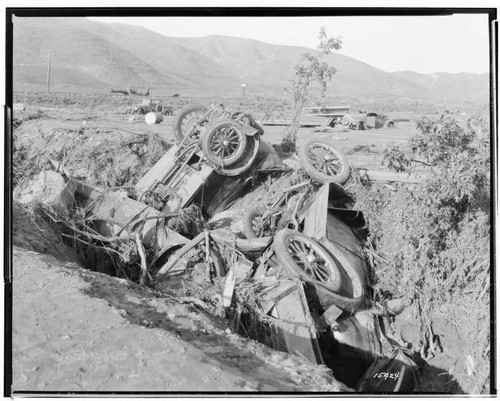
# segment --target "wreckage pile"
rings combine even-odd
[[[172,127],[178,143],[171,146],[154,137],[130,138],[123,134],[110,146],[110,138],[90,138],[86,132],[73,136],[51,133],[51,149],[38,154],[45,163],[31,168],[42,172],[28,180],[22,175],[31,153],[45,148],[20,137],[15,140],[16,182],[15,200],[27,204],[42,202],[41,210],[55,223],[62,238],[92,265],[98,260],[106,272],[135,281],[196,304],[208,312],[229,320],[234,331],[331,369],[336,378],[353,388],[368,392],[412,391],[415,383],[416,366],[410,351],[400,346],[385,330],[386,320],[404,309],[399,300],[385,301],[371,292],[371,277],[362,244],[366,231],[363,215],[353,208],[354,200],[342,185],[349,179],[350,169],[347,159],[329,143],[314,139],[304,143],[298,153],[302,168],[296,171],[282,162],[275,149],[264,141],[264,131],[250,114],[230,111],[219,105],[208,107],[196,105],[179,110]],[[39,189],[33,192],[33,184],[39,182]]]

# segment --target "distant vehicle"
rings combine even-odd
[[[129,108],[129,113],[143,115],[151,112],[155,112],[160,113],[164,115],[169,116],[173,114],[173,107],[164,106],[158,101],[153,101],[150,99],[144,99],[141,104],[135,105]]]
[[[359,130],[372,128],[376,129],[381,128],[395,128],[395,121],[386,115],[384,114],[372,112],[361,112],[358,114],[345,114],[342,119],[342,125],[349,128]]]
[[[306,116],[316,116],[327,117],[328,119],[327,126],[333,127],[338,124],[342,122],[343,118],[348,113],[350,106],[325,106],[311,107],[307,108],[303,108],[303,111]]]

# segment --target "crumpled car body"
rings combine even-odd
[[[194,203],[200,206],[207,215],[212,215],[226,208],[239,197],[247,184],[259,173],[268,173],[276,171],[284,171],[288,169],[283,163],[274,148],[265,142],[260,140],[253,156],[244,167],[237,167],[243,171],[239,174],[221,174],[217,168],[203,161],[203,155],[201,150],[194,148],[192,153],[185,155],[179,156],[179,148],[175,145],[136,183],[135,188],[139,200],[144,199],[147,195],[152,193],[157,194],[163,205],[160,210],[167,213],[174,213]]]
[[[367,267],[359,236],[351,227],[362,228],[365,224],[362,214],[351,208],[349,196],[340,185],[330,183],[323,186],[300,210],[297,217],[301,224],[303,233],[315,240],[326,249],[341,271],[342,281],[340,289],[334,292],[326,285],[316,281],[305,281],[302,286],[297,285],[290,292],[290,282],[286,279],[279,280],[275,292],[282,295],[275,297],[275,303],[272,310],[273,316],[278,316],[297,324],[280,328],[279,334],[289,353],[299,355],[315,363],[324,363],[333,370],[337,378],[354,387],[364,372],[382,350],[377,335],[377,325],[376,318],[370,311],[370,296]],[[322,325],[322,330],[306,330],[314,319],[313,326]]]
[[[314,238],[328,250],[341,269],[343,278],[342,287],[337,295],[325,290],[319,285],[314,289],[323,308],[316,306],[313,298],[309,297],[310,307],[322,310],[329,305],[333,305],[323,313],[328,314],[333,312],[338,317],[330,320],[330,327],[320,334],[319,341],[325,363],[333,370],[336,377],[350,386],[354,386],[371,363],[382,351],[377,335],[376,318],[370,311],[370,295],[367,264],[359,236],[352,227],[362,228],[365,222],[361,213],[349,208],[338,206],[338,199],[349,199],[342,187],[333,184],[323,186],[311,203],[305,206],[304,223],[304,232]]]
[[[325,247],[337,263],[338,268],[344,269],[340,272],[343,277],[341,289],[338,294],[324,291],[324,287],[318,285],[316,289],[318,296],[321,300],[325,299],[323,304],[327,305],[331,302],[342,309],[353,312],[361,305],[364,299],[367,282],[367,269],[363,249],[359,240],[349,226],[335,212],[339,210],[333,206],[330,200],[338,199],[342,187],[334,184],[324,185],[310,202],[306,204],[301,212],[304,222],[303,233],[316,240]]]
[[[76,198],[79,204],[84,206],[87,219],[94,221],[95,228],[102,236],[117,236],[139,231],[148,245],[154,250],[163,252],[168,248],[181,245],[188,241],[185,235],[169,228],[163,219],[155,219],[155,216],[169,214],[174,215],[194,204],[199,206],[208,217],[230,206],[243,192],[257,174],[287,170],[273,147],[260,140],[255,156],[242,174],[235,176],[220,175],[216,169],[203,161],[201,151],[195,149],[191,153],[179,155],[179,148],[175,145],[135,184],[136,200],[121,192],[111,192],[77,180]]]

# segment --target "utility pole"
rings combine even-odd
[[[51,58],[51,50],[49,49],[48,63],[47,74],[47,92],[50,92],[50,82]]]
[[[242,88],[242,96],[245,97],[245,92],[247,84],[248,78],[248,73],[245,73],[240,76],[240,77],[242,80],[241,86]]]

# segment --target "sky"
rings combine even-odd
[[[304,17],[149,17],[89,18],[95,21],[124,23],[142,26],[166,36],[185,37],[200,37],[210,35],[223,35],[254,39],[268,43],[316,48],[318,41],[319,28],[325,25],[328,36],[342,37],[343,45],[340,53],[364,62],[388,72],[409,70],[425,74],[440,72],[458,73],[462,72],[485,73],[489,71],[489,53],[488,20],[487,14],[456,14],[447,16],[390,16]]]

